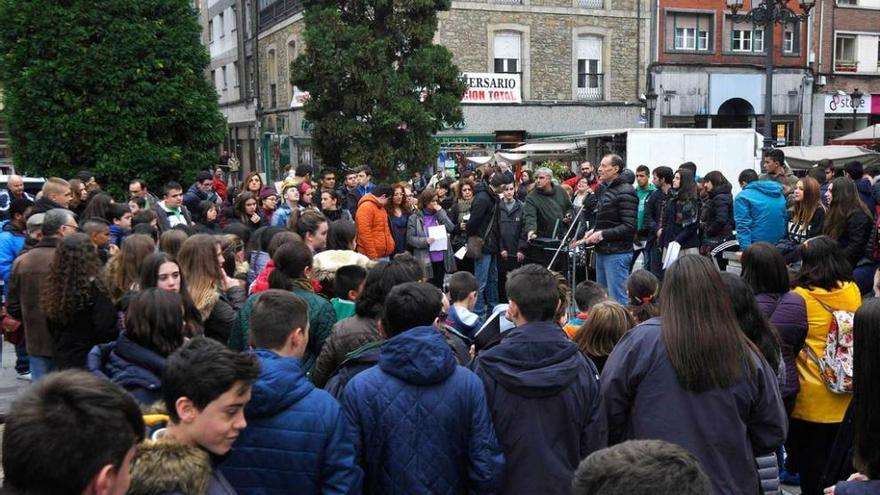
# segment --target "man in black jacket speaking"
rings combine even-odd
[[[637,222],[638,200],[633,186],[620,176],[626,166],[621,156],[610,154],[602,158],[598,169],[599,177],[603,184],[596,209],[595,227],[587,232],[580,242],[596,245],[596,266],[598,283],[607,289],[609,296],[623,304],[627,303],[625,286],[632,257]]]

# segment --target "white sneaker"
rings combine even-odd
[[[31,372],[26,372],[28,373],[20,373],[16,376],[18,380],[27,381],[31,381],[32,377]]]

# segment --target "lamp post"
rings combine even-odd
[[[861,103],[864,94],[857,89],[856,87],[850,95],[851,99],[851,103],[853,110],[853,127],[852,131],[855,132],[857,124],[857,111]]]
[[[731,21],[749,21],[756,25],[764,28],[763,46],[767,53],[764,107],[764,155],[773,147],[774,139],[772,129],[772,80],[775,67],[774,56],[774,28],[776,24],[782,25],[800,23],[808,21],[810,10],[815,6],[816,0],[800,0],[799,5],[803,13],[799,14],[789,8],[787,0],[752,0],[752,9],[742,14],[737,13],[743,6],[745,0],[727,0],[727,6],[731,13]]]
[[[658,95],[651,87],[645,95],[646,105],[648,124],[648,128],[654,128],[653,121],[657,103]]]

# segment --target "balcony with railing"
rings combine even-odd
[[[577,0],[577,7],[587,9],[604,9],[604,0]]]
[[[263,31],[296,14],[304,9],[303,4],[301,0],[265,0],[260,2],[259,19],[258,31]]]
[[[858,61],[852,61],[836,60],[834,67],[835,72],[857,72],[858,66]]]
[[[600,73],[578,73],[578,77],[576,95],[576,100],[589,100],[596,101],[604,99],[604,74]]]

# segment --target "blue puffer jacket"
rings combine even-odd
[[[835,495],[876,495],[880,494],[880,481],[874,480],[868,481],[839,482],[835,486]]]
[[[365,474],[364,494],[475,494],[496,493],[501,489],[504,461],[490,418],[482,385],[477,377],[467,369],[456,365],[456,360],[441,334],[433,327],[416,327],[386,341],[382,347],[378,365],[360,373],[349,382],[343,394],[343,409],[354,427],[353,436]]]
[[[295,492],[299,494],[360,494],[362,473],[355,460],[355,450],[350,438],[349,427],[336,400],[323,390],[317,389],[308,380],[303,372],[298,359],[281,357],[273,352],[261,349],[256,351],[262,370],[253,386],[251,399],[245,407],[245,415],[248,425],[240,434],[231,452],[221,466],[221,471],[240,495],[253,494],[278,494]]]
[[[161,377],[165,364],[165,358],[159,354],[136,343],[129,339],[126,334],[122,332],[115,342],[93,346],[87,357],[86,366],[88,370],[108,380],[121,386],[134,396],[140,405],[150,406],[161,399]]]
[[[736,196],[734,204],[734,213],[737,239],[741,250],[745,250],[753,243],[761,241],[768,242],[775,245],[785,234],[787,219],[786,202],[783,192],[783,186],[775,181],[767,180],[763,181],[754,181],[746,185],[740,193]]]
[[[7,293],[13,262],[25,243],[26,237],[25,232],[16,228],[15,225],[8,221],[2,222],[2,232],[0,232],[0,275],[3,281],[3,295]]]

